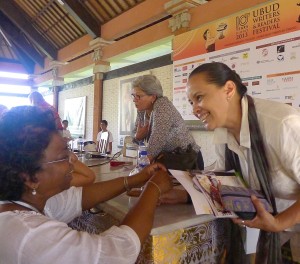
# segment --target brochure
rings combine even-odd
[[[222,185],[238,187],[245,187],[242,181],[232,173],[223,173],[227,175],[220,175],[220,173],[208,172],[197,172],[192,173],[187,171],[169,170],[172,175],[180,182],[190,195],[197,215],[204,214],[212,214],[218,217],[224,217],[229,218],[239,217],[232,211],[226,210],[223,204],[221,195],[220,190],[220,186]]]

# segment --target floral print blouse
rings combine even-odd
[[[167,97],[159,97],[155,102],[153,106],[153,110],[150,116],[150,124],[148,134],[148,154],[154,157],[158,156],[159,153],[163,151],[172,151],[178,147],[180,147],[185,150],[190,143],[193,149],[198,152],[200,148],[196,143],[185,124],[185,123],[181,115],[172,103]],[[139,123],[144,123],[146,118],[145,111],[139,111],[137,115],[135,126],[135,131]]]

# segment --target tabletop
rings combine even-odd
[[[225,248],[226,229],[228,231],[228,221],[221,219],[213,220],[216,218],[211,215],[196,215],[193,205],[185,204],[177,204],[175,205],[159,205],[156,209],[153,226],[150,235],[142,247],[136,263],[140,264],[161,263],[220,263],[220,259],[224,258]],[[103,216],[95,215],[88,215],[86,220],[91,232],[102,232],[111,226],[119,224],[132,206],[137,202],[138,198],[130,197],[124,193],[116,197],[97,206],[103,210]],[[123,165],[114,167],[110,166],[109,159],[90,160],[80,159],[85,163],[96,173],[96,181],[103,181],[124,176],[128,176],[130,172],[136,165],[136,159],[120,157],[117,160],[127,162]],[[82,225],[75,223],[76,228]],[[79,230],[89,231],[84,228]],[[181,188],[177,186],[174,188]]]
[[[153,235],[170,232],[179,228],[184,228],[213,220],[216,218],[212,215],[196,215],[193,205],[189,204],[177,204],[173,205],[165,204],[157,207],[154,220],[153,227],[151,233]],[[91,168],[96,174],[96,181],[100,181],[107,180],[119,177],[128,176],[130,172],[135,166],[136,160],[131,158],[119,157],[118,160],[127,162],[127,164],[115,167],[111,167],[108,159],[94,160],[88,160],[83,161],[88,165],[99,163],[103,165],[93,166]],[[138,198],[136,197],[130,197],[125,193],[124,193],[104,203],[101,203],[100,206],[103,210],[120,220],[122,220],[132,206],[137,202]]]

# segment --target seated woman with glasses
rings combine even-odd
[[[67,148],[67,143],[57,131],[50,111],[41,111],[36,107],[26,106],[12,108],[4,114],[0,120],[0,202],[0,249],[1,263],[134,263],[139,253],[141,245],[147,237],[151,229],[155,210],[160,194],[167,191],[172,187],[169,177],[162,165],[154,164],[149,166],[139,173],[131,177],[122,177],[81,187],[70,187],[76,162],[73,155]],[[68,227],[66,223],[80,215],[82,211],[90,208],[101,202],[108,200],[134,187],[141,186],[146,183],[143,193],[138,202],[127,215],[119,227],[114,226],[100,235],[92,235],[85,232],[78,232]],[[86,173],[85,167],[77,168],[77,173]]]
[[[178,147],[186,150],[188,145],[191,145],[194,150],[198,152],[198,168],[203,169],[204,167],[202,155],[199,147],[190,133],[181,115],[169,99],[163,95],[163,90],[160,81],[153,75],[144,75],[135,79],[132,84],[133,89],[131,95],[138,112],[135,131],[135,141],[147,141],[149,158],[151,161],[163,151],[172,151]]]

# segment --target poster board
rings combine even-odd
[[[199,28],[177,36],[173,39],[173,103],[186,121],[196,125],[200,123],[198,119],[193,116],[191,106],[187,103],[186,88],[189,73],[200,64],[215,61],[224,63],[237,72],[248,89],[248,94],[252,96],[286,103],[296,107],[300,107],[300,4],[298,0],[276,0],[232,15],[204,25]]]
[[[85,129],[86,107],[86,96],[82,97],[70,98],[65,100],[64,115],[64,119],[68,120],[68,128],[72,136],[73,137],[77,137],[82,136],[83,139],[85,136]]]
[[[124,143],[124,138],[127,136],[132,135],[132,131],[133,131],[135,127],[135,123],[137,115],[137,110],[135,106],[131,96],[132,90],[132,82],[139,76],[141,76],[147,74],[151,74],[151,72],[149,71],[144,71],[139,73],[127,76],[125,77],[127,78],[121,78],[119,81],[119,94],[120,98],[119,103],[120,101],[119,110],[119,134],[118,145],[123,147]]]

